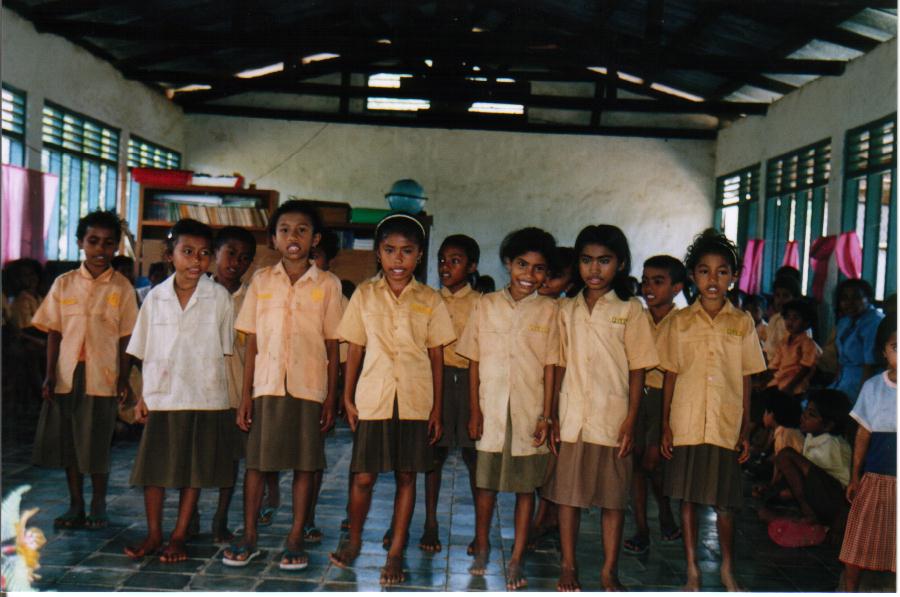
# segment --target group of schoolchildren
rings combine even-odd
[[[86,258],[79,269],[58,277],[31,322],[47,334],[47,373],[35,447],[35,464],[66,468],[72,507],[54,522],[62,528],[106,525],[105,495],[117,402],[129,396],[129,370],[139,361],[144,385],[134,412],[144,427],[130,482],[144,488],[148,533],[143,542],[124,551],[135,560],[158,553],[162,562],[184,561],[201,488],[221,491],[212,527],[217,541],[230,542],[227,514],[240,460],[245,459],[243,536],[224,550],[224,565],[244,567],[259,555],[257,527],[272,521],[280,471],[293,471],[291,525],[279,567],[299,571],[309,564],[304,545],[323,538],[313,519],[324,462],[324,437],[342,411],[354,435],[348,487],[348,532],[330,558],[338,567],[351,567],[358,556],[377,475],[393,471],[396,487],[381,584],[404,582],[403,556],[416,499],[416,473],[426,474],[426,523],[419,545],[426,551],[441,551],[436,513],[441,470],[450,448],[460,447],[475,505],[475,535],[468,547],[473,575],[485,575],[491,551],[489,533],[498,491],[515,493],[515,541],[505,574],[510,591],[526,586],[523,562],[530,541],[557,521],[562,558],[558,590],[580,590],[576,547],[582,508],[600,507],[603,544],[601,580],[604,589],[621,589],[617,567],[630,492],[639,533],[624,542],[626,551],[641,553],[648,548],[647,487],[659,501],[662,540],[684,539],[688,589],[700,588],[697,506],[714,506],[721,552],[721,581],[728,590],[739,590],[734,559],[735,512],[742,505],[742,464],[751,459],[752,403],[761,401],[762,452],[776,445],[775,475],[802,505],[804,515],[823,517],[816,502],[835,491],[829,466],[851,452],[833,438],[838,399],[828,390],[806,391],[819,355],[807,334],[811,316],[801,303],[776,298],[776,312],[765,327],[750,298],[742,311],[728,297],[741,266],[738,250],[725,236],[707,229],[688,247],[684,263],[665,254],[647,259],[639,287],[647,308],[636,298],[629,244],[620,228],[591,224],[579,232],[573,249],[558,248],[552,235],[536,227],[517,230],[504,238],[499,253],[510,279],[500,290],[483,294],[472,288],[481,254],[477,242],[464,234],[444,238],[438,257],[440,292],[415,280],[428,235],[418,219],[402,213],[389,214],[374,230],[378,273],[346,297],[320,246],[324,231],[315,207],[293,200],[280,205],[271,216],[267,236],[282,259],[242,282],[255,257],[255,237],[232,226],[217,232],[195,220],[179,220],[167,236],[167,256],[175,272],[147,293],[139,310],[131,283],[110,266],[121,236],[118,218],[110,212],[93,212],[80,220],[76,239]],[[837,330],[839,388],[859,398],[851,415],[858,423],[852,467],[835,489],[852,501],[841,559],[847,566],[848,589],[862,568],[894,569],[893,497],[896,483],[896,317],[887,317],[871,331],[871,311],[860,285],[843,286]],[[180,490],[177,520],[167,542],[162,534],[165,489]],[[803,395],[807,401],[797,433],[776,418]],[[691,282],[697,293],[689,307],[676,309],[675,298]],[[866,381],[869,366],[883,353],[888,370]],[[92,503],[86,516],[82,476],[92,475]],[[671,498],[681,500],[681,529],[671,511]]]

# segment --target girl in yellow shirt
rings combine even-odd
[[[691,306],[675,313],[660,331],[660,364],[666,372],[664,381],[661,454],[669,461],[664,470],[664,494],[682,500],[681,515],[687,566],[687,590],[699,590],[701,578],[696,556],[698,535],[697,504],[715,506],[717,514],[717,528],[722,557],[720,572],[722,583],[727,590],[740,590],[734,575],[734,513],[741,505],[741,464],[749,457],[750,393],[750,376],[766,369],[752,316],[734,307],[727,299],[727,291],[736,280],[740,265],[736,246],[722,234],[708,228],[688,248],[685,264],[700,294]]]

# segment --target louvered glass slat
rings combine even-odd
[[[169,169],[176,169],[180,167],[180,161],[181,157],[179,153],[137,138],[129,138],[128,163],[128,167],[151,167]]]
[[[43,113],[43,127],[42,136],[44,143],[63,149],[83,154],[87,156],[94,156],[110,162],[118,162],[118,149],[119,133],[101,123],[84,118],[51,105],[45,105]]]
[[[830,170],[831,147],[829,141],[824,141],[813,146],[801,149],[795,152],[774,158],[767,162],[767,176],[766,187],[767,197],[778,196],[787,193],[806,190],[827,183],[830,176]]]
[[[25,127],[25,97],[23,93],[16,92],[4,85],[2,88],[2,130],[4,134],[20,138],[24,137]]]
[[[870,124],[860,128],[849,131],[847,135],[846,152],[846,170],[848,175],[857,175],[875,172],[888,168],[895,163],[895,137],[896,119],[894,115],[886,120]]]

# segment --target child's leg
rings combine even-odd
[[[557,586],[557,591],[577,591],[581,589],[577,574],[576,546],[579,529],[581,508],[559,504],[557,504],[559,525],[561,560],[561,574]]]
[[[806,498],[804,490],[804,480],[809,473],[809,469],[812,463],[792,448],[784,448],[775,456],[775,465],[782,474],[794,498],[799,502],[804,519],[813,522],[818,518]]]
[[[448,449],[444,447],[434,447],[434,454],[435,465],[432,471],[425,473],[425,497],[426,517],[423,535],[420,540],[419,547],[427,552],[440,552],[442,548],[438,535],[438,524],[436,514],[442,478],[442,470],[448,454]]]
[[[658,505],[660,525],[664,540],[673,540],[680,537],[677,526],[671,507],[670,499],[664,494],[662,472],[660,466],[661,462],[659,445],[646,446],[642,462],[644,473],[649,478],[651,490]]]
[[[625,510],[603,508],[601,514],[601,522],[603,542],[604,560],[601,572],[601,581],[605,590],[624,590],[617,576],[619,551],[623,531]]]
[[[477,453],[475,448],[461,448],[461,453],[463,461],[467,468],[469,481],[470,490],[474,505],[477,490],[475,484],[476,473]]]
[[[83,475],[79,473],[76,466],[66,467],[66,476],[68,489],[70,497],[70,509],[59,519],[73,520],[77,518],[83,520],[85,513],[85,503],[83,491]]]
[[[516,503],[514,516],[515,520],[515,531],[514,544],[510,559],[507,565],[507,589],[514,590],[527,586],[527,581],[521,573],[521,562],[527,544],[528,532],[534,512],[534,490],[529,492],[516,494]]]
[[[323,470],[316,470],[313,476],[313,489],[309,507],[304,522],[304,526],[311,529],[315,526],[315,513],[319,495],[321,488],[323,476]],[[309,538],[305,534],[305,538]]]
[[[165,494],[165,488],[161,487],[145,486],[144,491],[145,510],[147,519],[148,535],[140,545],[127,547],[123,550],[127,556],[136,560],[141,559],[145,556],[153,554],[162,544],[163,540],[162,529],[162,513]]]
[[[645,453],[644,448],[635,446],[633,462],[634,468],[632,479],[632,504],[637,531],[634,537],[626,541],[626,549],[636,553],[643,553],[649,543],[649,527],[647,519],[647,481],[644,460]]]
[[[475,504],[476,526],[473,553],[475,560],[469,570],[472,575],[485,575],[489,551],[489,535],[490,525],[496,499],[496,492],[488,489],[477,488]]]
[[[361,537],[364,525],[371,503],[372,492],[377,478],[377,474],[360,472],[351,474],[351,486],[348,510],[350,521],[349,541],[336,552],[330,553],[330,560],[339,567],[348,567],[359,554],[361,547]]]
[[[106,526],[106,503],[109,473],[93,473],[91,477],[92,484],[91,519],[88,526],[95,528]]]
[[[219,498],[216,511],[213,517],[212,524],[212,534],[216,543],[224,543],[233,540],[234,536],[228,528],[228,524],[227,519],[234,491],[234,486],[229,487],[224,487],[219,489]],[[239,461],[234,460],[234,479],[237,480],[238,476]]]
[[[258,528],[258,518],[263,496],[264,484],[266,480],[265,476],[270,473],[264,473],[256,469],[249,469],[245,469],[244,496],[244,528],[242,545],[252,548],[256,547]]]
[[[717,508],[717,529],[719,537],[719,542],[722,559],[720,570],[720,576],[724,587],[729,591],[742,591],[734,576],[734,530],[735,522],[734,512],[730,510]]]
[[[701,586],[701,580],[700,571],[697,562],[696,551],[698,540],[698,521],[696,515],[696,504],[686,501],[682,501],[681,510],[683,537],[685,552],[687,575],[687,580],[684,590],[689,591],[699,591]]]
[[[411,520],[415,506],[416,492],[416,472],[396,472],[395,473],[396,490],[394,501],[393,522],[392,520],[393,539],[386,559],[386,563],[381,572],[381,584],[388,585],[404,582],[405,578],[402,568],[402,559]]]
[[[276,510],[280,505],[280,490],[279,479],[280,473],[276,471],[265,472],[266,492],[266,505]]]
[[[291,529],[286,541],[286,551],[285,556],[282,560],[282,564],[302,564],[308,561],[307,555],[301,553],[304,547],[304,536],[303,529],[306,515],[311,504],[315,472],[295,470],[292,485],[292,513],[293,517]]]
[[[845,592],[857,592],[859,588],[861,576],[863,569],[859,567],[848,564],[844,564],[844,586],[843,588]]]
[[[188,538],[190,525],[196,508],[200,493],[200,488],[181,488],[180,494],[178,514],[175,528],[170,536],[169,542],[160,557],[160,561],[164,563],[173,563],[183,561],[187,559],[185,544]]]

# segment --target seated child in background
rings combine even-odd
[[[743,302],[742,309],[750,314],[755,322],[757,334],[760,340],[761,346],[764,346],[767,339],[767,330],[768,324],[763,317],[767,307],[767,302],[764,296],[756,294],[757,295],[747,295]]]
[[[843,392],[855,403],[862,382],[873,375],[878,358],[878,354],[875,344],[876,329],[884,315],[873,306],[874,290],[867,281],[860,279],[847,279],[840,283],[834,293],[841,315],[835,327],[835,344],[838,360],[838,368],[837,377],[830,387]]]
[[[801,396],[806,390],[815,368],[816,362],[821,350],[815,342],[807,333],[811,327],[815,318],[815,311],[812,304],[803,300],[792,300],[784,305],[781,312],[787,334],[783,338],[780,344],[775,347],[775,351],[769,362],[769,369],[772,374],[768,387],[777,389],[788,396]]]
[[[781,452],[785,448],[791,448],[801,454],[803,450],[804,436],[798,427],[801,419],[802,409],[799,401],[789,400],[779,393],[775,392],[765,393],[762,419],[763,425],[767,432],[766,453],[771,455],[769,460],[774,460],[774,456]],[[754,497],[762,497],[782,479],[782,475],[773,467],[771,478],[769,482],[754,486],[753,491]]]
[[[767,338],[764,344],[764,349],[767,360],[771,361],[775,354],[777,348],[787,333],[781,313],[784,305],[791,301],[802,297],[800,283],[793,276],[776,277],[773,283],[773,296],[771,308],[775,311],[768,320],[767,333]]]
[[[111,265],[115,271],[117,271],[125,277],[133,286],[135,282],[134,268],[135,262],[133,258],[125,255],[116,255],[111,261]]]
[[[799,502],[803,521],[816,522],[841,530],[847,514],[847,506],[844,493],[850,477],[851,447],[841,435],[850,407],[847,396],[837,391],[824,389],[809,391],[807,406],[800,419],[800,431],[806,434],[803,446],[802,453],[790,447],[783,448],[775,457],[775,466],[783,476],[794,499]]]
[[[335,232],[328,230],[323,230],[320,243],[312,249],[310,256],[315,263],[318,269],[322,271],[330,271],[331,262],[337,255],[340,249],[340,240]]]
[[[163,261],[158,261],[150,264],[148,272],[148,278],[150,282],[150,286],[145,286],[137,289],[138,299],[139,304],[143,302],[150,290],[165,280],[169,275],[169,265]]]
[[[859,423],[855,444],[851,479],[846,492],[847,498],[852,504],[840,557],[845,566],[845,590],[857,591],[862,569],[896,572],[896,476],[897,454],[896,434],[897,422],[897,365],[896,312],[891,312],[881,323],[877,331],[876,342],[886,361],[887,371],[871,378],[864,384],[858,400],[850,416]]]
[[[41,303],[41,298],[38,290],[42,272],[42,267],[38,261],[28,258],[22,258],[7,264],[7,275],[5,280],[9,285],[3,290],[13,297],[10,307],[10,322],[17,330],[22,330],[30,326],[32,319]]]

